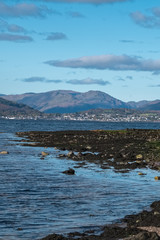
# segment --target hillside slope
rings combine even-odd
[[[18,95],[7,95],[2,98],[4,98],[12,101],[16,101],[27,105],[42,112],[49,113],[67,113],[83,111],[91,109],[100,108],[110,109],[113,108],[127,108],[128,106],[127,104],[103,92],[97,91],[91,91],[83,93],[79,92],[70,91],[64,90],[59,90],[57,91],[53,91],[42,93],[30,93]]]
[[[37,116],[42,114],[38,111],[32,108],[21,103],[22,104],[6,100],[1,97],[0,98],[0,117],[4,116],[4,117],[8,116],[6,117],[13,116]]]

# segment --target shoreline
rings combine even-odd
[[[102,168],[114,168],[114,172],[128,172],[134,169],[149,168],[156,170],[160,170],[160,130],[127,129],[125,130],[117,130],[111,131],[111,130],[73,131],[45,132],[36,131],[34,132],[23,132],[17,133],[17,136],[22,137],[21,144],[25,146],[44,147],[54,147],[63,151],[68,151],[68,154],[60,154],[58,158],[68,158],[78,162],[80,160],[92,162],[99,165]],[[142,211],[141,213],[124,217],[121,221],[122,224],[112,224],[103,228],[103,232],[99,235],[94,235],[94,232],[79,234],[81,233],[72,233],[65,237],[62,235],[52,234],[40,240],[68,240],[72,239],[87,240],[116,240],[120,239],[133,240],[146,240],[148,239],[153,240],[160,239],[160,201],[157,201],[151,204],[151,211]]]

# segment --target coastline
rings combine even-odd
[[[23,138],[21,144],[25,145],[47,147],[55,147],[61,150],[67,151],[69,152],[58,156],[61,158],[66,157],[75,161],[79,161],[80,160],[93,162],[104,168],[114,168],[114,172],[128,172],[134,169],[149,168],[157,170],[160,170],[160,130],[126,129],[127,130],[107,131],[102,130],[86,131],[72,131],[50,132],[25,132],[17,133],[18,136]],[[151,204],[151,211],[143,211],[139,214],[127,216],[121,221],[121,224],[114,224],[109,226],[105,226],[102,233],[99,235],[94,235],[94,232],[79,234],[81,233],[73,233],[65,237],[61,235],[53,234],[41,239],[44,240],[67,240],[77,238],[75,239],[88,240],[112,240],[125,239],[129,240],[152,239],[160,239],[159,226],[160,228],[160,200]],[[153,234],[149,232],[153,230]]]

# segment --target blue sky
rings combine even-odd
[[[27,92],[43,92],[61,89],[85,92],[91,90],[97,90],[105,92],[123,101],[130,101],[151,100],[160,99],[160,0],[50,0],[20,1],[22,0],[0,0],[0,68],[1,94],[19,94]]]

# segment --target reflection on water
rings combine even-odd
[[[51,233],[64,233],[76,231],[83,231],[91,229],[95,229],[99,226],[116,221],[128,214],[138,212],[155,200],[159,200],[160,190],[159,183],[153,179],[157,172],[150,170],[142,170],[148,175],[138,176],[138,169],[129,173],[116,173],[110,169],[102,169],[98,166],[93,164],[86,164],[80,168],[76,168],[79,163],[66,159],[55,158],[60,152],[52,148],[44,149],[45,148],[24,147],[16,144],[13,140],[19,139],[12,132],[19,129],[23,130],[31,130],[30,127],[36,129],[35,121],[31,122],[27,125],[25,122],[15,121],[14,124],[5,125],[2,121],[1,128],[5,133],[0,133],[0,151],[5,150],[9,151],[9,155],[0,155],[0,240],[39,239]],[[76,175],[70,176],[61,173],[68,168],[75,168]],[[49,125],[45,125],[39,124],[39,130],[45,130],[46,128],[54,130],[53,123]],[[42,159],[40,153],[46,150],[50,154]]]

